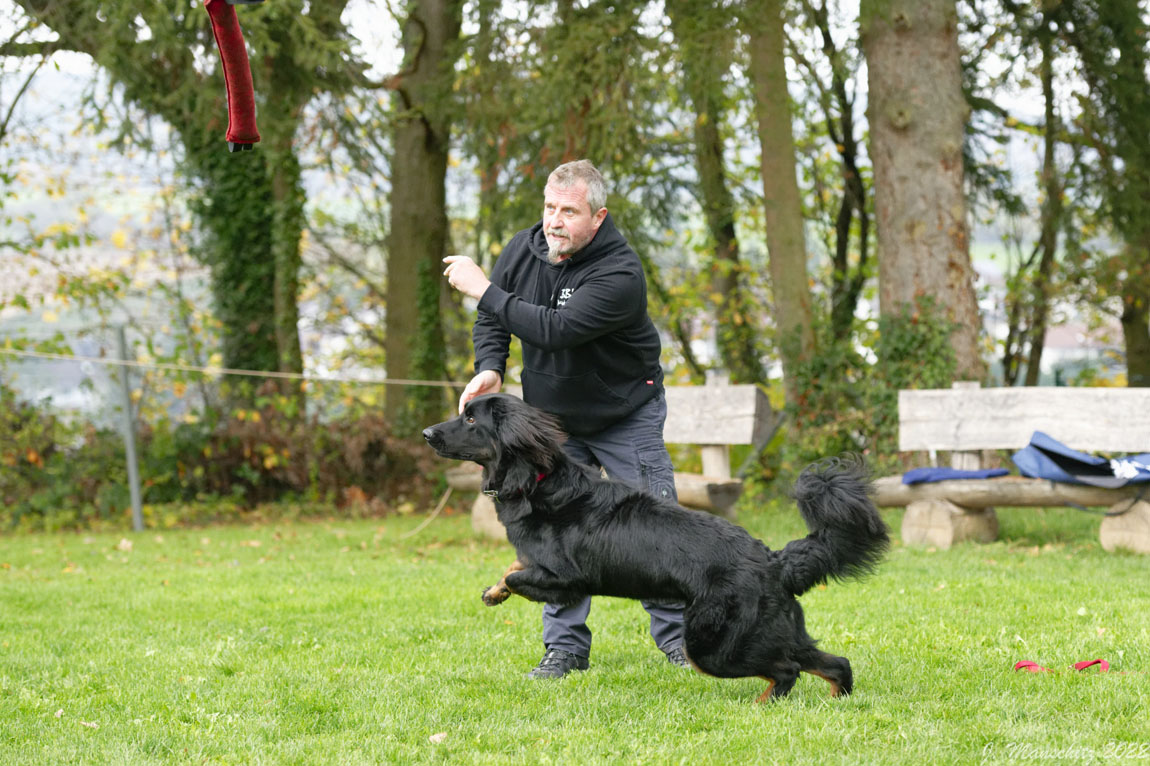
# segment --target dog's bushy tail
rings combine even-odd
[[[854,456],[824,460],[810,466],[801,473],[793,489],[793,495],[810,532],[807,537],[788,543],[781,552],[783,563],[782,580],[785,587],[796,596],[829,579],[857,578],[871,574],[890,545],[888,529],[871,498],[869,476],[861,459]]]

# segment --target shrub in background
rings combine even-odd
[[[949,338],[954,325],[942,316],[933,298],[922,295],[914,306],[908,306],[896,316],[883,316],[868,337],[861,337],[859,345],[832,342],[829,325],[824,324],[816,328],[819,353],[796,368],[799,402],[787,405],[791,422],[789,434],[780,444],[780,474],[795,475],[806,464],[831,455],[852,452],[863,454],[875,476],[900,470],[897,436],[898,423],[897,394],[902,389],[945,388],[952,384],[956,362]],[[868,359],[865,349],[873,349],[875,359]]]
[[[329,512],[335,508],[351,513],[386,513],[401,505],[426,506],[439,487],[440,464],[425,445],[397,439],[380,414],[352,409],[327,419],[299,415],[293,401],[268,387],[255,399],[255,408],[233,410],[226,415],[207,411],[197,422],[180,422],[165,418],[141,426],[137,441],[146,522],[166,526],[215,518],[240,519],[269,503],[286,503],[286,514]],[[122,436],[117,432],[88,425],[69,425],[49,413],[50,403],[40,405],[19,401],[13,392],[0,383],[0,529],[50,530],[127,525],[131,515]]]

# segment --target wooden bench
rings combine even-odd
[[[981,469],[981,450],[1014,450],[1027,446],[1034,431],[1042,431],[1075,450],[1115,455],[1150,451],[1150,388],[1085,388],[1045,387],[980,388],[977,383],[956,383],[953,389],[899,391],[899,450],[909,451],[950,451],[952,468]],[[962,540],[989,542],[997,537],[998,527],[994,506],[1046,507],[1076,505],[1110,509],[1101,524],[1101,544],[1108,552],[1120,548],[1150,554],[1150,489],[1143,484],[1110,489],[1015,476],[988,479],[954,480],[912,485],[903,484],[899,475],[876,480],[877,504],[881,507],[906,506],[902,527],[902,542],[946,548]]]
[[[729,451],[729,445],[742,444],[765,445],[778,426],[778,420],[763,392],[753,385],[670,386],[666,388],[668,414],[664,429],[664,439],[669,444],[688,444],[701,445],[702,474],[675,472],[675,486],[681,505],[710,512],[734,520],[734,505],[743,492],[743,481],[732,475]],[[472,509],[472,525],[477,532],[491,537],[505,539],[505,531],[496,518],[494,505],[490,498],[480,493],[476,496]],[[481,468],[474,463],[463,463],[448,469],[446,473],[448,484],[453,490],[478,492],[481,484]],[[506,386],[504,391],[521,397],[520,387]]]

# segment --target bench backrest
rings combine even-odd
[[[707,385],[703,386],[667,386],[666,391],[668,414],[664,429],[664,439],[667,443],[684,444],[753,444],[771,432],[775,416],[764,393],[754,385]]]
[[[727,445],[756,443],[771,432],[774,427],[776,415],[772,410],[765,394],[754,385],[722,385],[698,386],[666,386],[668,414],[664,429],[664,441],[673,444]],[[522,398],[522,386],[511,384],[503,387],[504,392]]]
[[[935,450],[968,451],[987,449],[1017,449],[1026,445],[1034,431],[1042,431],[1072,448],[1085,451],[1127,452],[1138,453],[1150,451],[1150,388],[1007,387],[1003,388],[965,388],[899,391],[899,451]]]
[[[778,417],[771,407],[765,394],[755,385],[710,384],[703,386],[666,386],[668,413],[664,428],[664,441],[669,444],[698,444],[701,448],[703,475],[728,479],[731,475],[728,445],[739,444],[758,444],[772,433]],[[508,385],[503,388],[504,392],[522,397],[522,386]]]

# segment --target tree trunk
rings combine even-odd
[[[735,201],[727,183],[723,154],[724,144],[720,129],[723,112],[723,76],[730,64],[731,34],[723,15],[711,4],[681,0],[668,0],[666,5],[680,52],[686,93],[695,111],[694,146],[700,200],[713,249],[711,260],[711,291],[718,299],[715,307],[716,339],[720,357],[732,383],[762,383],[767,379],[756,346],[756,328],[746,307],[741,284],[744,272],[735,225]]]
[[[806,248],[800,195],[796,177],[795,147],[784,57],[784,3],[780,0],[748,0],[745,19],[750,40],[750,73],[754,84],[755,104],[761,150],[761,171],[764,189],[764,202],[777,339],[782,360],[788,404],[797,404],[799,393],[796,389],[794,368],[813,353],[814,341],[811,301],[806,264]]]
[[[847,83],[852,74],[836,44],[831,29],[827,0],[819,4],[806,0],[803,5],[810,20],[819,31],[824,55],[830,65],[831,84],[821,99],[829,139],[835,144],[841,158],[843,185],[843,195],[836,220],[831,289],[831,332],[835,342],[849,341],[854,324],[855,312],[867,278],[870,253],[870,213],[867,206],[867,189],[858,166],[860,147],[855,134],[854,103],[847,91]],[[850,256],[853,222],[856,213],[859,220],[857,262],[851,269]],[[820,76],[815,67],[807,65],[810,77]]]
[[[279,350],[275,324],[276,306],[274,291],[268,288],[275,284],[277,272],[273,244],[274,224],[267,201],[272,195],[266,152],[257,151],[229,154],[215,135],[201,134],[185,138],[188,159],[194,174],[204,184],[191,206],[204,229],[205,236],[200,256],[210,269],[214,312],[220,323],[222,365],[228,368],[268,371],[279,370]]]
[[[496,88],[500,77],[511,76],[496,59],[495,52],[499,31],[498,25],[500,0],[481,0],[477,3],[478,31],[475,41],[475,54],[477,66],[481,74],[473,109],[480,124],[486,126],[485,135],[481,135],[474,145],[479,174],[479,207],[475,234],[476,246],[475,261],[489,273],[494,264],[504,237],[498,209],[503,201],[503,191],[499,187],[499,177],[502,167],[505,135],[506,116],[495,111],[500,109]]]
[[[424,340],[435,335],[427,330],[429,326],[440,327],[438,301],[417,300],[426,293],[426,279],[440,283],[448,240],[445,181],[449,148],[452,80],[455,48],[461,25],[461,4],[456,0],[419,0],[413,4],[404,28],[405,70],[392,81],[397,94],[397,117],[395,129],[395,153],[392,165],[391,220],[387,262],[387,300],[385,352],[388,378],[399,379],[420,376],[443,379],[442,332],[439,349],[418,348],[423,369],[415,368],[413,352],[422,327]],[[387,390],[385,416],[400,428],[422,427],[442,415],[442,389],[390,385]],[[420,307],[434,317],[420,317]]]
[[[1028,386],[1038,385],[1049,312],[1051,274],[1058,248],[1058,233],[1063,213],[1062,194],[1062,182],[1056,163],[1057,136],[1059,128],[1055,106],[1055,96],[1053,84],[1054,57],[1051,34],[1044,24],[1040,31],[1041,75],[1045,106],[1044,149],[1042,176],[1045,199],[1042,207],[1040,241],[1041,255],[1032,289],[1032,300],[1029,321],[1029,349],[1024,384]]]
[[[1150,280],[1145,267],[1142,273],[1130,276],[1123,282],[1123,311],[1121,316],[1127,369],[1127,386],[1132,387],[1150,387]],[[1148,257],[1144,249],[1143,258]]]
[[[878,237],[881,314],[891,317],[916,304],[918,296],[931,295],[955,326],[952,336],[959,378],[981,380],[985,371],[979,344],[981,323],[974,289],[963,178],[963,141],[968,109],[962,90],[955,0],[863,0],[859,22],[868,65],[870,145],[874,172],[876,224]]]

